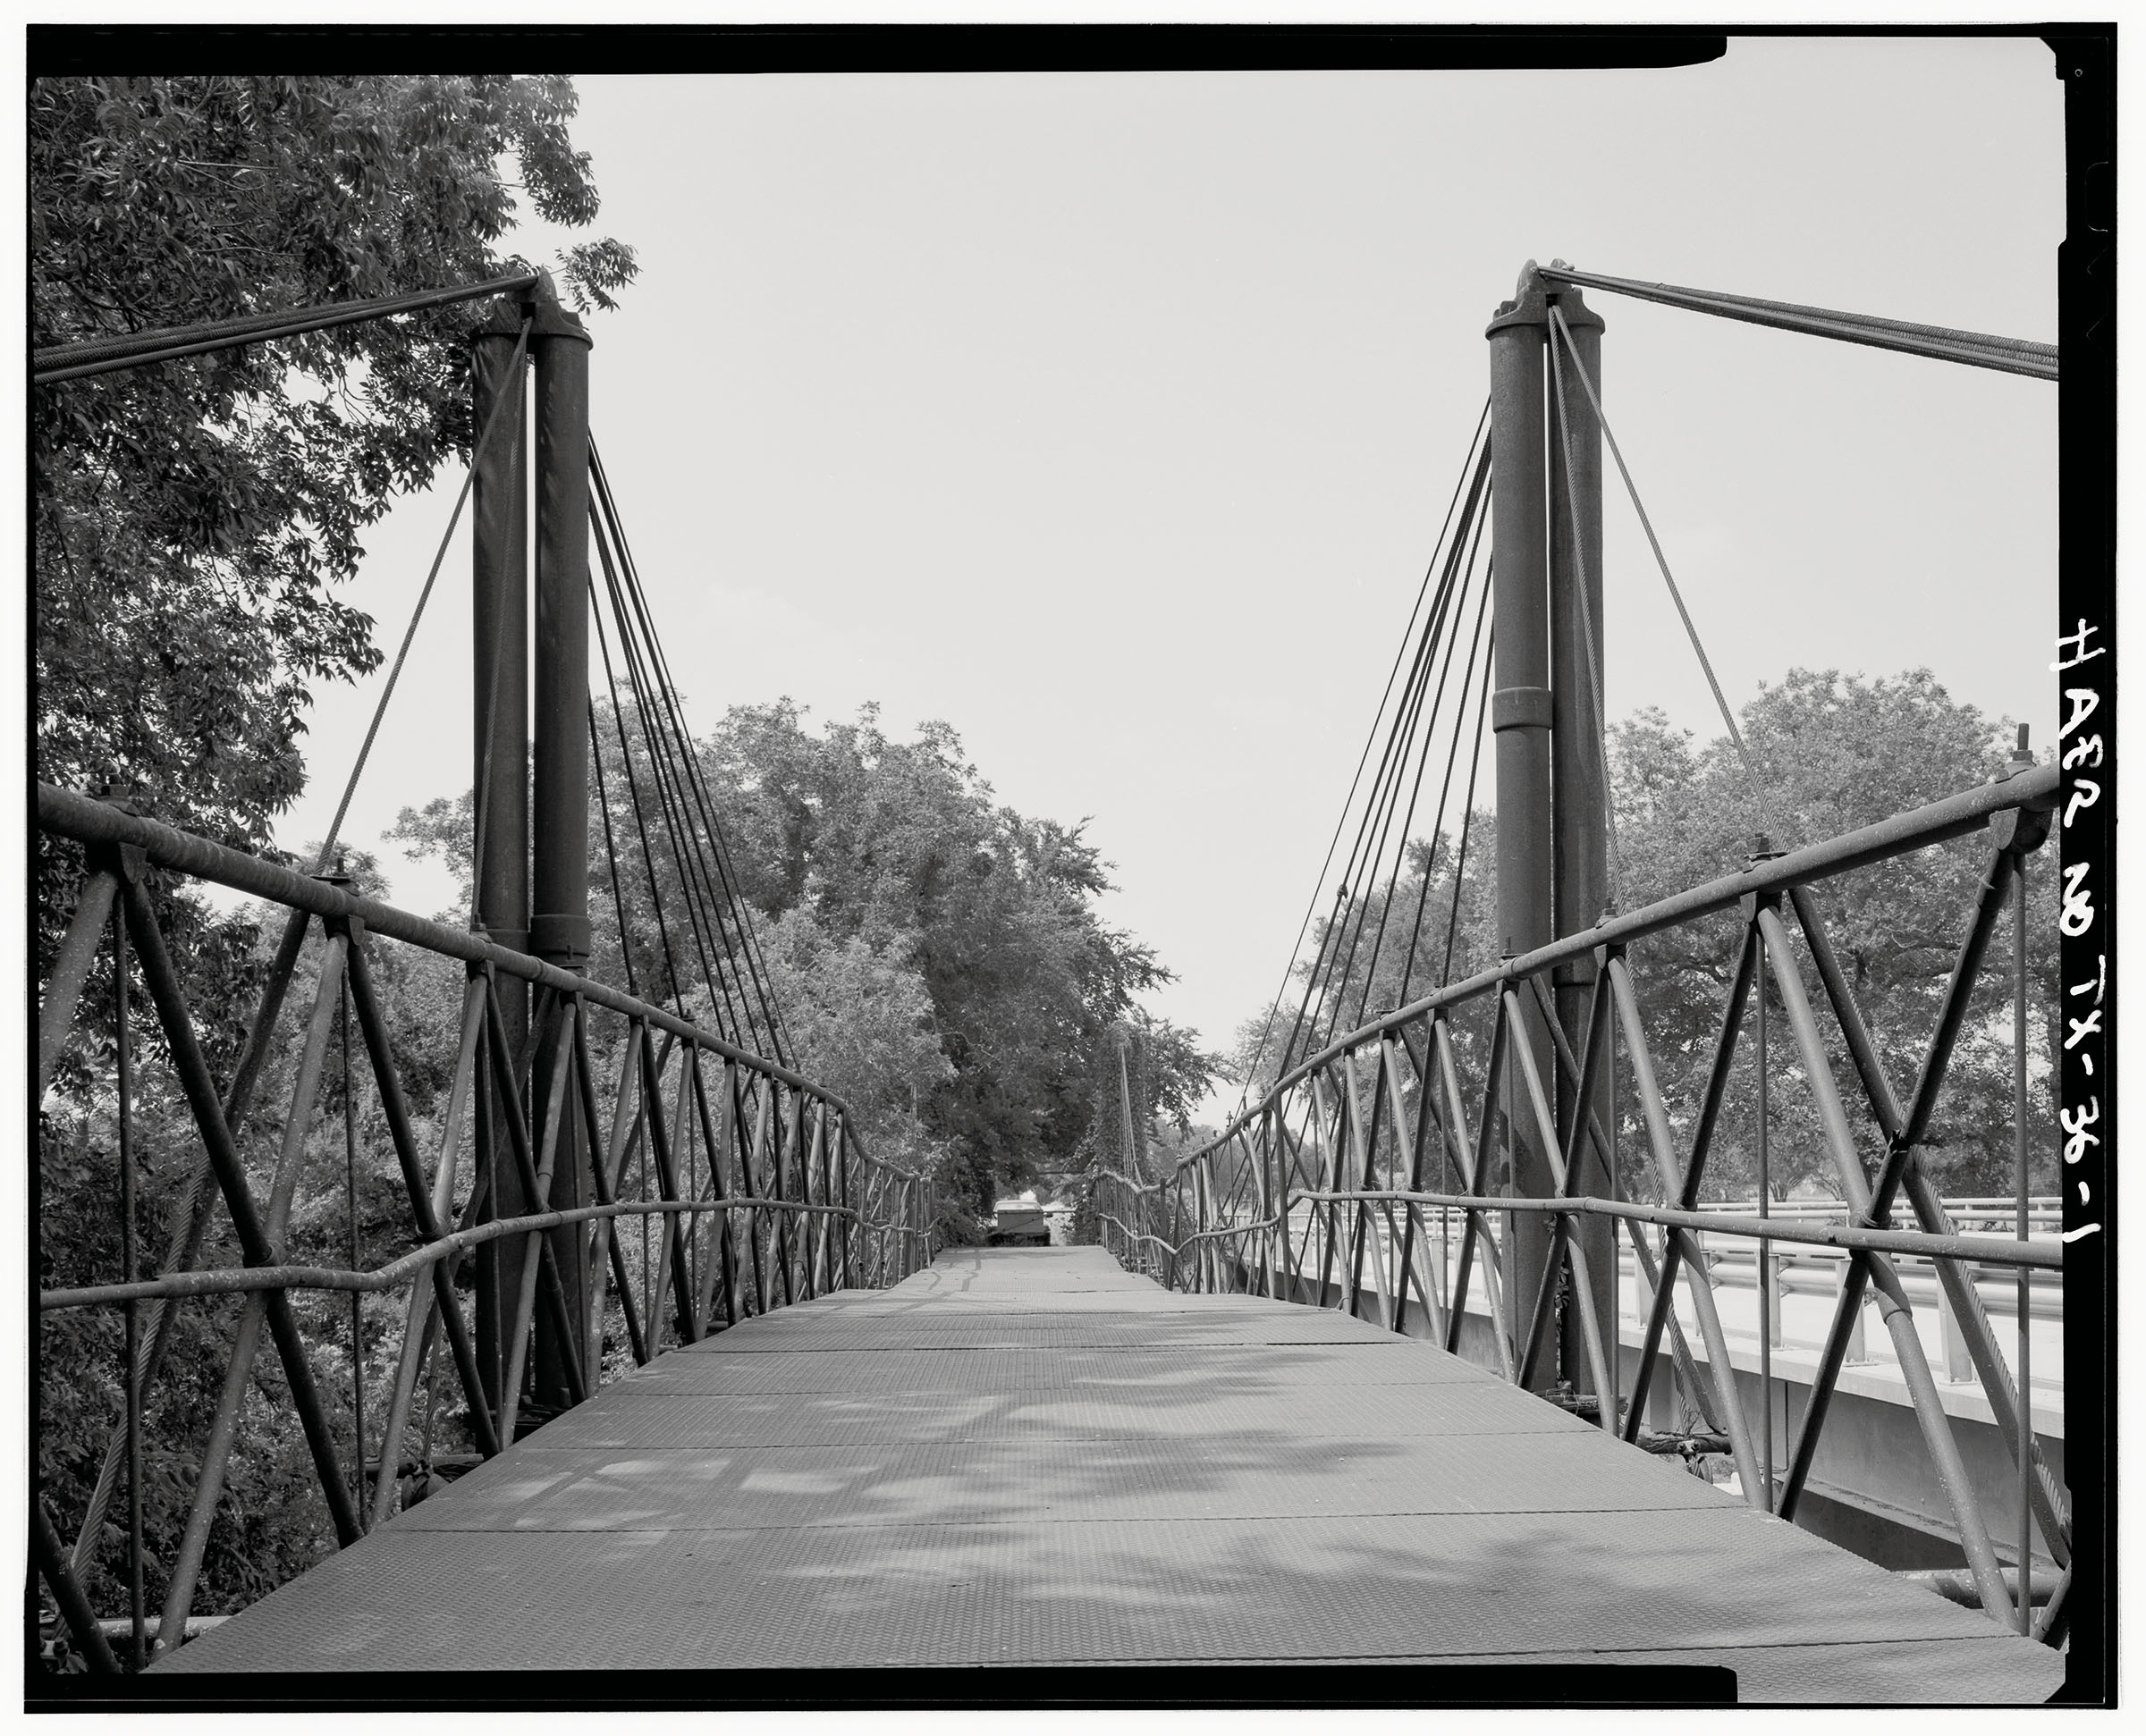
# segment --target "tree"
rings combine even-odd
[[[1743,708],[1741,724],[1756,778],[1726,738],[1702,746],[1655,711],[1642,711],[1610,729],[1617,906],[1628,911],[1749,865],[1761,833],[1776,850],[1821,841],[1956,793],[2005,771],[2012,727],[1954,701],[1927,670],[1879,679],[1798,669]],[[1450,967],[1444,957],[1458,839],[1414,840],[1391,895],[1378,886],[1353,889],[1314,929],[1315,989],[1296,987],[1238,1031],[1233,1071],[1256,1100],[1283,1070],[1377,1014],[1497,963],[1495,814],[1472,817]],[[1811,890],[1898,1096],[1912,1091],[1991,846],[1978,833],[1816,884]],[[1630,953],[1648,1043],[1679,1142],[1688,1142],[1742,939],[1733,910],[1644,939]],[[2013,1172],[2008,923],[1991,944],[1922,1160],[1953,1193],[2008,1192]],[[2029,1136],[2039,1188],[2055,1185],[2052,1049],[2058,1010],[2055,840],[2030,860],[2030,1074]],[[1832,1193],[1838,1185],[1778,990],[1769,990],[1769,1182],[1778,1195],[1808,1181]],[[1707,1167],[1708,1197],[1748,1194],[1757,1183],[1755,999]],[[1869,1128],[1857,1076],[1825,1004],[1815,970],[1799,941],[1795,956],[1853,1125]],[[1624,1068],[1618,1136],[1627,1184],[1643,1192],[1654,1185],[1639,1108]],[[1452,1027],[1464,1063],[1483,1065],[1489,1006],[1481,999],[1456,1010]],[[1294,981],[1313,981],[1308,961]]]
[[[1725,738],[1700,747],[1654,712],[1640,712],[1610,732],[1624,908],[1747,866],[1760,833],[1775,850],[1821,841],[2004,774],[2013,729],[1952,699],[1927,669],[1877,679],[1796,669],[1742,709],[1755,780]],[[1912,1091],[1992,847],[1981,831],[1813,885],[1811,893],[1899,1098]],[[1947,1193],[2008,1193],[2013,1181],[2009,921],[1993,939],[1921,1159]],[[1634,948],[1635,977],[1663,1090],[1686,1119],[1695,1111],[1741,938],[1734,912],[1664,933]],[[2039,1188],[2054,1187],[2055,1134],[2051,1036],[2057,1007],[2057,837],[2029,859],[2030,1076],[2029,1143]],[[1769,1176],[1777,1195],[1809,1180],[1830,1194],[1838,1185],[1777,988],[1769,991]],[[1733,1080],[1708,1170],[1718,1189],[1748,1195],[1757,1179],[1756,1073],[1746,1064]],[[1833,1074],[1872,1162],[1880,1150],[1855,1070],[1829,1015],[1815,969],[1799,940],[1795,959],[1827,1041]],[[1756,1013],[1747,1013],[1744,1042],[1753,1041]]]
[[[39,387],[32,403],[36,750],[38,776],[75,788],[123,790],[155,817],[266,855],[270,823],[304,784],[300,716],[313,682],[356,677],[378,663],[369,617],[336,592],[355,575],[364,528],[469,442],[464,308]],[[37,348],[499,276],[518,184],[546,221],[584,228],[597,212],[588,161],[570,144],[574,92],[562,78],[47,79],[30,92],[31,341]],[[117,1276],[109,965],[100,960],[40,1115],[36,1204],[43,1283],[107,1282]],[[228,1606],[268,1588],[322,1542],[324,1517],[286,1413],[257,1392],[210,1542],[203,1606]],[[155,872],[148,883],[215,1079],[227,1081],[281,920],[250,909],[223,915]],[[39,1479],[63,1513],[76,1513],[118,1402],[116,1315],[89,1310],[40,1320]],[[183,1309],[150,1426],[151,1597],[189,1496],[179,1469],[207,1423],[235,1303]],[[137,986],[137,1115],[145,1260],[152,1261],[199,1144]],[[323,1125],[308,1137],[291,1246],[340,1259],[342,1143]],[[374,1108],[361,1107],[360,1229],[368,1257],[409,1223]],[[36,861],[38,964],[47,969],[84,866],[78,847],[44,837]],[[576,306],[604,305],[635,271],[629,249],[590,240],[553,262]],[[270,1106],[289,1101],[287,1029],[238,1136],[258,1184],[275,1151]],[[384,990],[411,1032],[440,1024],[426,997],[457,991],[382,954]],[[333,1363],[348,1316],[311,1302],[300,1308],[320,1362]],[[425,1113],[428,1061],[413,1049],[404,1077]],[[113,1607],[110,1548],[90,1574],[91,1595]],[[310,952],[291,999],[310,997]]]
[[[773,914],[804,907],[830,937],[908,937],[909,959],[929,994],[934,1024],[950,1070],[922,1100],[922,1125],[951,1152],[959,1188],[978,1213],[988,1211],[999,1189],[1072,1164],[1094,1117],[1087,1064],[1145,991],[1170,979],[1151,949],[1099,920],[1094,902],[1111,888],[1107,865],[1075,827],[1027,817],[996,802],[950,725],[927,721],[909,744],[888,738],[869,706],[854,723],[830,723],[817,737],[806,731],[799,709],[788,701],[733,709],[703,745],[703,761],[731,835],[747,897]],[[1215,1061],[1176,1032],[1158,1099],[1184,1108],[1200,1097]]]
[[[944,1154],[923,1119],[931,1095],[955,1076],[938,1035],[931,991],[912,964],[918,937],[891,931],[833,938],[808,907],[793,906],[761,930],[772,990],[797,1057],[811,1079],[851,1104],[868,1150],[909,1167],[927,1167]]]
[[[1089,1125],[1074,1158],[1072,1241],[1091,1245],[1102,1238],[1094,1184],[1099,1171],[1108,1170],[1149,1183],[1167,1178],[1181,1158],[1212,1135],[1213,1129],[1195,1125],[1191,1118],[1200,1091],[1221,1070],[1221,1058],[1198,1052],[1196,1035],[1136,1007],[1087,1047],[1082,1058]]]
[[[952,1184],[941,1195],[987,1215],[1000,1188],[1072,1166],[1094,1121],[1091,1064],[1123,1022],[1142,1019],[1136,998],[1170,978],[1152,950],[1099,920],[1094,901],[1110,888],[1108,866],[1074,828],[999,805],[949,725],[930,721],[907,744],[888,737],[870,706],[854,721],[807,731],[800,708],[787,701],[733,708],[697,748],[749,926],[756,931],[798,1067],[852,1100],[884,1154],[908,1163],[942,1163]],[[657,816],[642,744],[629,723],[622,754],[608,705],[597,705],[604,778],[591,782],[592,972],[672,1005],[679,995],[713,1020],[718,995],[745,996],[712,939],[706,948],[722,989],[709,997],[676,863]],[[1201,1096],[1219,1058],[1200,1051],[1193,1034],[1153,1020],[1158,1066],[1154,1101],[1181,1120]],[[437,855],[467,883],[469,826],[466,797],[403,813],[395,834],[413,854]],[[602,796],[621,862],[608,859]],[[647,817],[651,848],[643,854],[638,799]]]
[[[356,678],[379,662],[369,617],[334,592],[355,575],[363,529],[471,441],[463,333],[481,315],[461,307],[65,382],[33,394],[38,756],[40,776],[80,788],[131,786],[161,819],[249,849],[265,845],[272,820],[302,788],[301,714],[311,682]],[[509,268],[494,249],[518,210],[508,158],[540,217],[576,227],[593,222],[598,204],[587,156],[573,151],[567,130],[577,99],[564,78],[401,77],[64,79],[37,81],[30,103],[31,316],[38,347],[487,278]],[[576,305],[603,305],[636,271],[630,249],[608,240],[579,243],[555,263]]]

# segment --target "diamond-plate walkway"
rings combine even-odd
[[[574,1669],[1375,1661],[1727,1664],[1745,1699],[1970,1702],[2042,1699],[2061,1681],[2058,1656],[1741,1503],[1440,1351],[1330,1312],[1255,1299],[1170,1294],[1093,1249],[953,1252],[889,1293],[850,1292],[782,1311],[665,1355],[156,1666],[160,1671]]]

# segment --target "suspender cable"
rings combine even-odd
[[[2051,381],[2059,377],[2059,351],[2055,345],[1683,287],[1605,276],[1554,265],[1537,268],[1542,277],[1735,320]]]

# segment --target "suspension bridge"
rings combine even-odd
[[[1758,841],[1741,871],[1633,906],[1622,887],[1601,699],[1603,443],[1703,664],[1705,654],[1603,409],[1597,292],[2055,382],[2054,346],[1531,265],[1490,324],[1491,393],[1343,814],[1357,822],[1294,1021],[1271,1020],[1267,1081],[1214,1139],[1169,1166],[1150,1156],[1128,1092],[1123,1159],[1086,1176],[1100,1247],[983,1251],[945,1245],[932,1176],[885,1162],[794,1054],[587,415],[590,340],[538,275],[38,350],[38,389],[355,321],[487,303],[471,334],[473,572],[471,909],[460,926],[363,897],[333,864],[342,813],[308,874],[172,828],[123,792],[38,788],[42,847],[79,878],[41,991],[37,1083],[90,1065],[118,1151],[110,1278],[40,1292],[41,1319],[121,1314],[120,1405],[86,1506],[33,1497],[32,1561],[72,1657],[145,1690],[243,1673],[846,1670],[1188,1664],[1410,1664],[1424,1700],[1462,1693],[1439,1668],[1517,1666],[1497,1698],[2040,1701],[2062,1683],[2074,1560],[2051,1322],[2068,1244],[2051,1201],[2031,1197],[2026,886],[2065,788],[2022,745],[2008,774],[1830,839]],[[335,1548],[318,1564],[228,1617],[199,1614],[209,1538],[259,1394],[299,1424]],[[1834,940],[1861,888],[1948,846],[1971,859],[1946,972],[1905,1085]],[[402,1185],[400,1254],[362,1263],[352,1180],[346,1265],[293,1261],[292,1204],[307,1146],[364,1091],[379,1113]],[[280,910],[284,928],[234,1063],[213,1068],[165,903],[186,881]],[[1999,1028],[2012,1049],[2015,1197],[1944,1199],[1925,1167],[1963,1031]],[[150,1607],[141,1483],[155,1388],[206,1341],[224,1372],[192,1440],[188,1521]],[[441,1110],[420,1121],[384,981],[420,956],[461,973]],[[1768,1187],[1768,1084],[1787,1066],[1804,1080],[1838,1201],[1789,1211]],[[156,1091],[187,1120],[192,1170],[165,1248],[136,1221],[138,1123]],[[1495,779],[1495,959],[1457,969],[1472,816],[1486,722]],[[661,946],[617,984],[591,976],[594,856],[628,932],[621,859],[641,863]],[[1665,1050],[1656,957],[1708,946],[1726,963],[1706,1035]],[[1710,1192],[1708,1163],[1732,1091],[1756,1089],[1757,1190],[1747,1208]],[[386,1390],[367,1390],[360,1307],[393,1308],[401,1345]],[[1445,839],[1457,813],[1442,912],[1402,873],[1413,837]],[[256,1101],[276,1046],[293,1055],[287,1101]]]

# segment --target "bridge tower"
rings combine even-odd
[[[579,318],[561,308],[547,277],[527,302],[503,303],[472,341],[474,424],[480,428],[504,392],[516,393],[477,470],[473,496],[474,784],[482,805],[475,919],[494,941],[579,973],[587,964],[587,646],[588,537],[587,335]],[[587,1176],[577,1104],[563,1102],[547,1200],[529,1201],[490,1091],[478,1095],[477,1150],[491,1167],[494,1218],[587,1203]],[[486,1244],[477,1251],[478,1360],[495,1415],[503,1395],[512,1321],[529,1251],[518,1237]],[[537,1310],[530,1353],[533,1395],[539,1407],[564,1408],[577,1347],[561,1344],[547,1310]],[[570,1230],[553,1231],[556,1265],[570,1319],[585,1319],[584,1277]],[[530,1014],[527,984],[503,977],[497,981],[510,1053],[522,1053]],[[530,1086],[524,1097],[533,1148],[543,1150],[549,1093]],[[550,1078],[563,1026],[554,1026],[528,1068],[530,1083]],[[534,386],[532,419],[514,358],[525,319]],[[530,469],[535,471],[534,636],[531,633]]]
[[[1575,353],[1599,391],[1601,322],[1573,287],[1547,285],[1531,259],[1490,324],[1496,658],[1491,712],[1496,747],[1499,906],[1503,951],[1518,956],[1596,923],[1611,901],[1605,818],[1607,776],[1601,727],[1602,603],[1600,426],[1571,360]],[[1612,1125],[1608,1070],[1603,1067],[1585,1107],[1560,1070],[1551,1033],[1533,998],[1523,994],[1518,1032],[1546,1089],[1553,1092],[1559,1133],[1590,1110]],[[1509,1215],[1508,1283],[1523,1333],[1550,1275],[1550,1226],[1539,1213]],[[1508,1072],[1513,1192],[1523,1197],[1547,1197],[1558,1190],[1519,1074]],[[1589,1218],[1576,1228],[1605,1339],[1615,1332],[1615,1270],[1610,1225]],[[1575,1056],[1584,1054],[1596,969],[1591,960],[1559,968],[1553,996],[1559,1024]],[[1593,1388],[1576,1319],[1570,1319],[1533,1370],[1532,1386],[1547,1391],[1561,1375],[1584,1392]],[[1581,1138],[1573,1192],[1608,1194],[1610,1181],[1590,1141]],[[1574,341],[1553,370],[1549,350],[1553,306]]]

